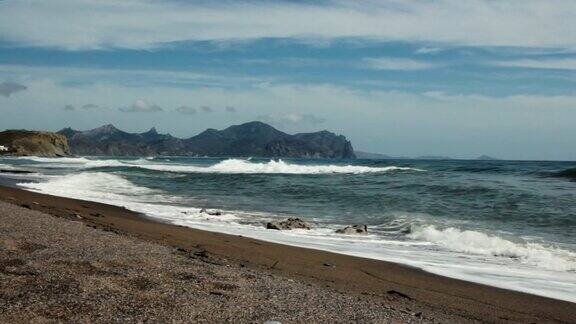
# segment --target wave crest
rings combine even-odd
[[[137,197],[144,195],[150,195],[157,192],[149,188],[136,186],[131,182],[117,175],[101,172],[84,172],[82,173],[65,175],[53,178],[46,182],[24,183],[18,183],[19,186],[49,194],[79,199],[86,199],[106,203],[124,200],[126,195],[131,195]]]
[[[558,177],[567,178],[572,180],[576,180],[576,168],[569,168],[553,174],[553,176]]]
[[[424,171],[414,168],[390,166],[384,167],[376,167],[345,165],[301,165],[288,163],[282,160],[256,163],[245,160],[235,159],[228,159],[211,166],[205,167],[178,165],[161,164],[157,165],[152,164],[138,165],[138,167],[152,170],[173,172],[196,173],[218,173],[241,174],[332,174],[336,173],[347,174],[374,173],[405,170],[406,171]]]
[[[348,174],[379,173],[395,171],[426,171],[416,168],[392,166],[378,167],[351,165],[336,165],[332,164],[324,165],[305,165],[289,163],[282,160],[273,160],[266,162],[253,162],[249,160],[237,159],[227,159],[210,166],[200,166],[187,164],[158,163],[148,159],[141,158],[136,160],[96,159],[89,159],[84,157],[72,158],[58,158],[26,157],[25,159],[43,163],[47,163],[47,167],[58,166],[80,168],[87,169],[91,168],[120,167],[137,168],[158,171],[181,173],[210,173],[233,174]]]
[[[495,236],[488,235],[480,232],[468,230],[462,230],[452,227],[441,230],[432,225],[414,229],[407,237],[431,242],[453,251],[474,254],[513,258],[525,263],[549,270],[564,271],[576,271],[576,253],[567,250],[551,247],[547,247],[537,243],[517,243]]]

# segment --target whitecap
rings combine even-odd
[[[355,165],[301,165],[286,162],[282,160],[257,163],[239,159],[228,159],[211,166],[204,167],[188,165],[158,164],[138,165],[138,167],[151,170],[172,172],[193,173],[211,173],[234,174],[332,174],[336,173],[345,174],[378,173],[394,171],[424,171],[424,170],[406,167],[389,166],[383,167],[353,166]]]
[[[529,242],[515,242],[496,236],[486,234],[481,232],[469,230],[462,230],[452,227],[444,229],[438,229],[432,225],[415,228],[408,236],[411,238],[431,242],[453,251],[479,255],[486,255],[516,259],[521,262],[544,269],[559,271],[576,271],[576,253],[555,247]]]

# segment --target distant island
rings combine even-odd
[[[494,160],[498,160],[500,159],[490,156],[486,155],[482,155],[480,156],[475,159],[480,160],[487,160],[485,161]]]
[[[397,158],[389,155],[379,153],[375,153],[362,151],[355,151],[355,154],[357,158],[362,159],[395,159]]]
[[[356,157],[360,159],[366,159],[389,160],[454,160],[455,158],[444,156],[427,155],[414,157],[398,156],[393,156],[385,154],[377,153],[362,151],[355,151]],[[491,161],[500,160],[500,159],[486,155],[482,155],[472,160],[478,160]]]
[[[145,133],[129,133],[118,129],[112,125],[106,125],[92,130],[82,131],[66,128],[56,132],[67,138],[71,153],[77,155],[120,156],[145,156],[168,155],[221,157],[282,157],[305,158],[355,158],[354,150],[350,142],[342,135],[337,135],[328,131],[290,135],[262,122],[255,121],[239,125],[231,126],[223,130],[209,129],[195,136],[185,139],[176,138],[168,134],[159,134],[154,127]]]

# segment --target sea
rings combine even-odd
[[[42,158],[38,157],[0,158],[0,169],[23,169],[37,172],[33,174],[1,174],[4,178],[26,190],[122,206],[161,221],[205,230],[257,238],[262,240],[400,263],[440,275],[569,301],[576,302],[576,162],[452,160],[331,160],[237,158],[236,159],[165,157],[97,157]],[[265,229],[266,222],[295,217],[312,223],[312,230],[281,231]],[[337,235],[336,230],[352,224],[367,224],[369,235]],[[200,212],[202,208],[222,213],[218,216]]]

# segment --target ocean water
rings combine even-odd
[[[38,171],[32,175],[0,175],[13,178],[22,188],[39,192],[118,205],[175,224],[219,232],[248,236],[270,241],[407,264],[433,273],[480,283],[576,302],[576,162],[372,160],[317,160],[223,159],[168,157],[133,158],[47,158],[0,158],[0,169],[16,168]],[[267,221],[299,216],[315,225],[312,230],[275,231],[264,229]],[[369,236],[351,236],[336,234],[335,230],[351,224],[368,224]],[[200,212],[201,208],[220,210],[223,215],[211,216]]]

